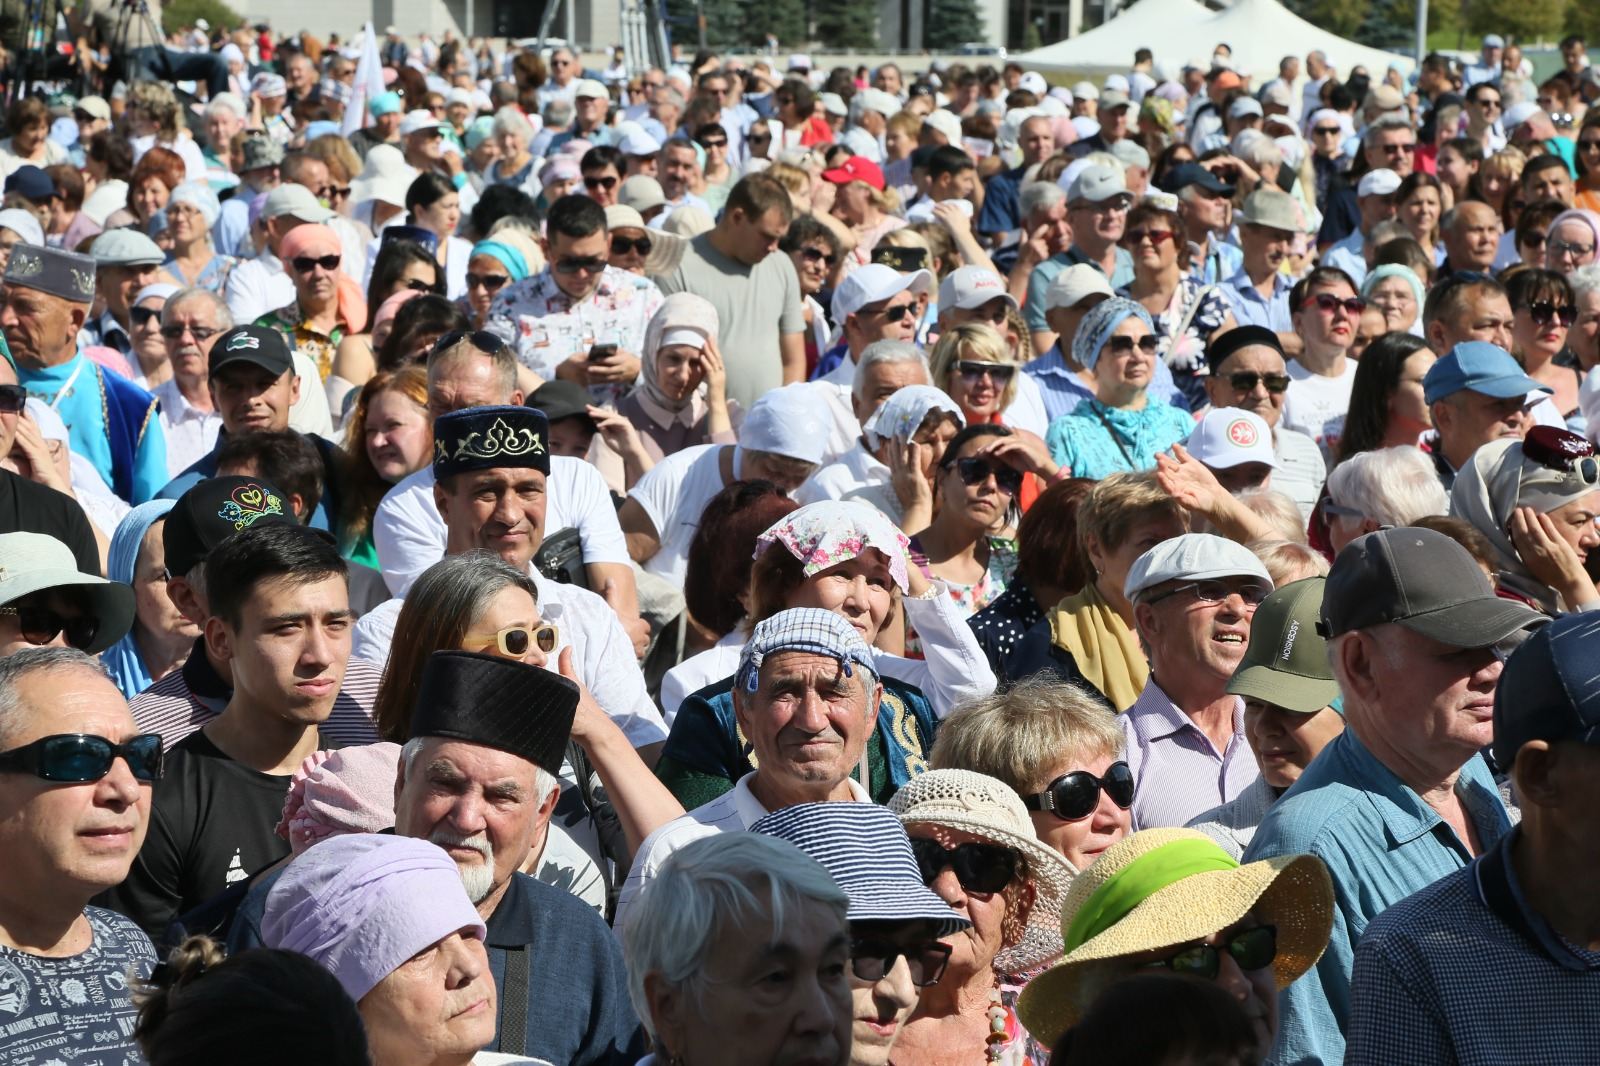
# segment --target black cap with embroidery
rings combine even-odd
[[[433,468],[437,480],[471,470],[512,467],[531,468],[549,475],[548,421],[544,413],[534,408],[508,405],[490,405],[451,412],[437,418],[434,423],[435,450]]]
[[[299,525],[284,494],[262,479],[236,476],[221,476],[200,481],[181,496],[166,516],[163,531],[165,566],[170,575],[182,577],[205,559],[213,548],[236,532],[258,525],[272,524]]]
[[[214,376],[222,366],[244,362],[263,368],[277,377],[293,368],[292,354],[281,334],[276,329],[255,325],[245,325],[229,330],[217,338],[210,351],[208,376]]]
[[[417,695],[409,737],[439,737],[478,744],[517,755],[555,775],[559,776],[580,697],[578,685],[554,671],[498,656],[447,649],[433,653],[427,661]]]

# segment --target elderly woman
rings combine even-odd
[[[1038,676],[957,708],[942,722],[930,763],[934,770],[965,770],[999,779],[1011,787],[1029,811],[1039,842],[1059,853],[1076,870],[1085,869],[1109,847],[1129,834],[1135,780],[1122,756],[1127,740],[1114,718],[1106,714],[1103,706],[1073,685]]]
[[[1425,298],[1425,285],[1415,271],[1404,265],[1390,263],[1377,266],[1368,273],[1362,284],[1360,296],[1382,313],[1388,332],[1410,333],[1418,337],[1422,336],[1420,317]]]
[[[1189,254],[1185,228],[1175,210],[1146,199],[1130,210],[1121,244],[1133,257],[1134,279],[1121,294],[1141,306],[1156,343],[1156,353],[1172,371],[1175,382],[1191,407],[1198,409],[1206,403],[1202,370],[1207,364],[1205,349],[1212,335],[1237,325],[1227,298],[1219,288],[1197,282],[1189,268]],[[1079,471],[1079,476],[1099,476]]]
[[[1548,615],[1569,611],[1600,609],[1600,592],[1584,570],[1589,551],[1600,545],[1600,534],[1595,521],[1600,514],[1600,468],[1593,445],[1575,433],[1536,425],[1523,440],[1497,440],[1479,447],[1459,473],[1451,493],[1451,513],[1471,522],[1492,544],[1499,568],[1497,591],[1502,597],[1518,600]]]
[[[1578,395],[1584,372],[1577,367],[1559,365],[1555,358],[1566,349],[1569,332],[1578,316],[1572,286],[1563,275],[1549,270],[1527,269],[1517,271],[1506,279],[1507,295],[1512,307],[1511,351],[1529,377],[1550,389],[1555,412],[1566,422],[1575,422],[1574,429],[1581,431],[1586,422],[1579,408]],[[1535,408],[1535,418],[1544,423],[1538,411],[1551,409],[1541,404]]]
[[[509,243],[491,238],[471,246],[464,277],[465,294],[456,301],[470,317],[474,329],[482,329],[494,298],[505,286],[524,280],[529,276],[529,265],[521,251]]]
[[[1117,297],[1100,302],[1084,317],[1072,342],[1074,360],[1095,376],[1095,395],[1051,423],[1046,439],[1052,459],[1076,476],[1100,480],[1113,473],[1143,471],[1155,466],[1155,456],[1187,438],[1193,429],[1193,420],[1186,411],[1150,398],[1147,393],[1160,345],[1148,310],[1131,300]]]
[[[336,232],[321,224],[303,224],[289,231],[280,244],[279,255],[295,287],[296,302],[264,315],[256,324],[279,330],[291,350],[303,351],[316,365],[323,380],[329,377],[337,350],[346,333],[358,332],[367,321],[368,309],[358,283],[340,268],[343,247]]]
[[[341,530],[345,555],[353,561],[377,568],[378,561],[372,539],[372,521],[381,498],[399,481],[430,464],[433,453],[432,423],[427,404],[426,371],[421,367],[408,367],[401,370],[376,374],[362,387],[345,428]]]
[[[1548,269],[1567,275],[1577,268],[1597,262],[1597,248],[1600,244],[1600,215],[1592,211],[1574,209],[1558,214],[1549,226],[1544,266]]]
[[[1038,1041],[1055,1047],[1109,985],[1146,967],[1160,967],[1218,984],[1243,1004],[1261,1048],[1270,1047],[1278,1026],[1277,993],[1310,970],[1324,952],[1334,926],[1333,887],[1325,866],[1316,856],[1293,854],[1241,865],[1204,834],[1188,829],[1151,829],[1136,833],[1115,845],[1073,881],[1062,908],[1060,929],[1066,954],[1061,961],[1033,979],[1021,995],[1016,1013]]]
[[[845,1066],[851,1055],[853,1014],[849,898],[823,866],[789,842],[758,833],[730,833],[692,841],[669,856],[639,894],[623,943],[632,1004],[659,1056],[660,1066],[710,1066],[717,1063],[803,1062],[817,1066]],[[656,1066],[659,1057],[652,1055],[640,1065]]]
[[[536,159],[527,149],[537,131],[526,115],[515,107],[507,106],[497,111],[493,118],[492,135],[499,149],[499,157],[489,165],[484,174],[486,184],[509,184],[519,187],[526,185],[532,175]]]
[[[17,208],[0,209],[0,272],[9,261],[12,248],[17,244],[44,245],[45,239],[43,228],[39,220],[32,212]]]
[[[856,241],[855,248],[848,254],[856,266],[871,263],[871,252],[883,235],[906,225],[906,220],[898,216],[900,206],[898,194],[885,188],[882,173],[859,175],[853,168],[843,167],[838,170],[825,172],[823,177],[838,187],[831,214],[851,229]]]
[[[129,303],[130,327],[129,337],[133,346],[133,366],[135,383],[150,391],[172,378],[174,372],[162,332],[162,312],[168,299],[180,290],[172,284],[155,283],[141,287]],[[0,224],[3,224],[4,212],[0,212]]]
[[[1430,515],[1444,515],[1449,508],[1449,500],[1430,457],[1417,447],[1390,447],[1360,452],[1336,466],[1329,476],[1319,509],[1326,522],[1328,545],[1335,556],[1354,539],[1385,526],[1403,526]]]
[[[934,1066],[962,1066],[984,1060],[1016,1066],[1044,1066],[1049,1055],[1018,1025],[1014,1007],[1028,975],[1060,955],[1062,948],[1059,931],[1062,902],[1076,872],[1063,856],[1040,841],[1021,798],[1001,780],[961,769],[936,769],[920,775],[894,796],[889,805],[907,830],[925,883],[949,906],[973,925],[951,938],[951,962],[937,984],[924,989],[917,1008],[896,1042],[899,1060]]]
[[[125,206],[113,212],[105,219],[104,226],[106,230],[131,226],[149,234],[158,216],[164,211],[173,190],[186,182],[183,158],[160,146],[146,152],[134,168],[128,180]]]
[[[210,231],[220,217],[221,209],[215,194],[205,182],[187,182],[173,189],[166,206],[168,233],[172,241],[172,249],[163,265],[163,278],[180,287],[200,287],[216,293],[222,293],[234,262],[232,258],[214,252]]]
[[[675,293],[664,300],[647,325],[638,384],[618,401],[617,412],[633,424],[653,462],[696,445],[736,443],[733,419],[739,406],[726,396],[726,370],[717,344],[719,324],[716,308],[703,297],[690,293]]]
[[[111,539],[107,568],[108,579],[134,588],[135,618],[131,631],[103,654],[103,661],[115,684],[129,700],[184,663],[201,631],[178,611],[168,596],[164,563],[163,531],[166,515],[173,505],[172,500],[156,500],[134,507],[118,525]]]
[[[1398,446],[1416,447],[1424,434],[1433,428],[1429,404],[1425,402],[1422,380],[1438,358],[1422,339],[1407,333],[1392,332],[1375,339],[1357,365],[1344,429],[1339,441],[1339,462],[1362,452]]]

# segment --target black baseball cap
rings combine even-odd
[[[1507,660],[1495,690],[1493,754],[1497,765],[1508,771],[1522,746],[1530,740],[1558,741],[1572,739],[1588,745],[1600,745],[1600,674],[1595,669],[1597,645],[1600,640],[1600,615],[1584,612],[1562,615],[1530,636]]]
[[[210,350],[208,376],[214,376],[222,366],[243,362],[258,366],[277,376],[293,369],[292,353],[278,330],[256,325],[244,325],[227,331],[217,338]]]
[[[1181,163],[1170,170],[1164,175],[1160,183],[1161,190],[1175,195],[1181,189],[1190,185],[1198,185],[1210,192],[1232,196],[1236,188],[1223,182],[1209,170],[1197,163]]]
[[[238,531],[255,526],[274,524],[299,525],[286,496],[262,479],[237,476],[212,477],[197,483],[180,497],[166,516],[163,532],[165,567],[170,576],[183,576],[206,558],[212,549]]]
[[[548,381],[533,392],[524,405],[543,412],[548,422],[553,423],[569,417],[581,416],[593,423],[587,409],[591,401],[588,391],[585,387],[570,381],[555,379]]]
[[[1326,638],[1393,621],[1426,637],[1457,648],[1479,648],[1492,646],[1545,618],[1516,601],[1498,598],[1481,568],[1464,548],[1443,533],[1417,527],[1394,527],[1360,536],[1338,554],[1326,582],[1318,632]]]

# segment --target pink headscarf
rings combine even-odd
[[[309,223],[296,226],[280,241],[279,258],[287,267],[294,259],[302,256],[319,257],[330,255],[343,255],[343,246],[337,234],[326,225]],[[338,316],[348,333],[359,333],[367,323],[368,311],[360,284],[340,267],[335,273]]]
[[[401,746],[388,742],[335,750],[318,751],[307,757],[291,780],[282,819],[275,828],[276,834],[290,843],[292,856],[297,856],[325,837],[353,833],[375,833],[395,825],[394,796]]]
[[[423,295],[423,291],[411,288],[405,288],[393,294],[384,300],[372,322],[372,329],[375,333],[379,326],[392,321],[396,316],[400,307],[412,298]]]
[[[1547,230],[1547,234],[1553,235],[1556,229],[1564,222],[1571,221],[1584,223],[1591,231],[1598,251],[1600,248],[1600,215],[1593,211],[1582,209],[1570,209],[1563,212],[1552,220]],[[1600,262],[1600,250],[1595,258]]]

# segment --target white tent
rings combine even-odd
[[[1274,0],[1239,0],[1219,14],[1192,0],[1139,0],[1116,17],[1089,33],[1012,57],[1028,69],[1090,76],[1129,70],[1135,49],[1149,47],[1158,61],[1207,62],[1217,44],[1225,42],[1232,48],[1235,69],[1255,75],[1258,84],[1276,76],[1280,58],[1321,49],[1342,76],[1356,65],[1365,65],[1376,82],[1392,63],[1408,74],[1415,64],[1412,59],[1349,41],[1306,22]]]
[[[1150,47],[1158,59],[1172,59],[1182,63],[1204,50],[1208,57],[1215,42],[1209,38],[1190,32],[1196,27],[1216,17],[1216,13],[1195,0],[1140,0],[1090,32],[1012,57],[1026,68],[1040,71],[1081,73],[1087,75],[1125,72],[1132,67],[1135,50]]]

